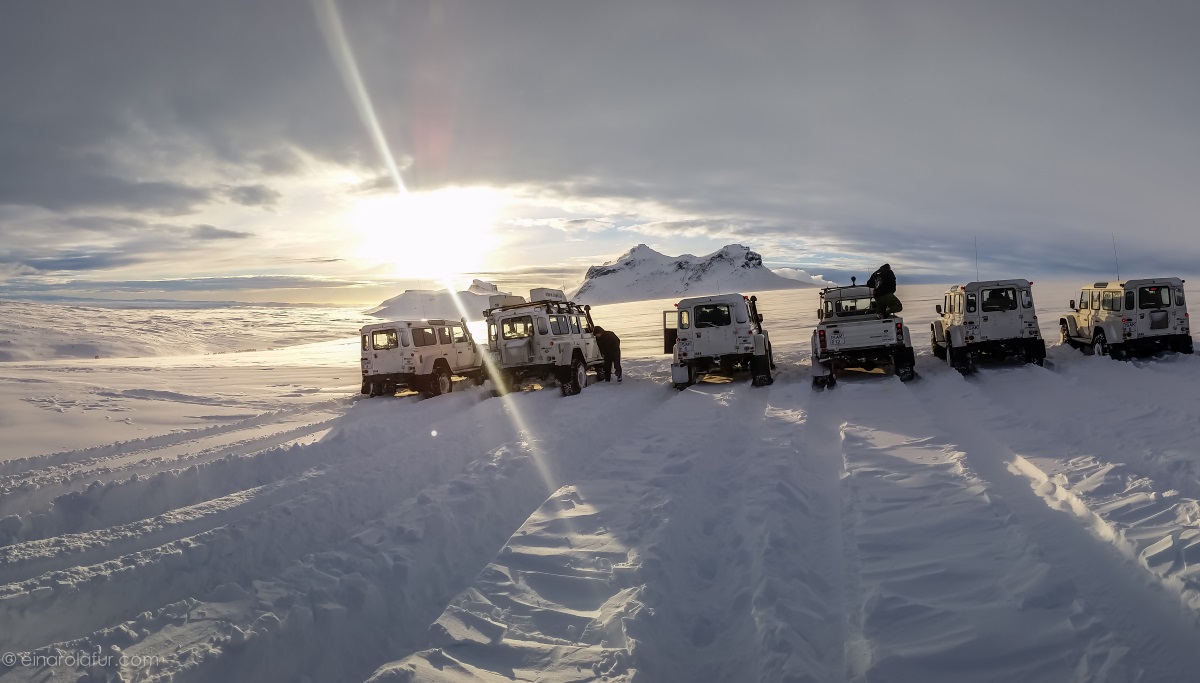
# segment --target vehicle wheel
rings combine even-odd
[[[774,382],[770,367],[769,357],[765,356],[756,356],[751,358],[750,365],[752,376],[752,380],[751,384],[756,387],[767,386]]]
[[[575,358],[572,362],[570,370],[565,382],[562,383],[563,396],[576,395],[580,393],[586,385],[587,373],[587,369],[585,364],[580,358]]]
[[[896,373],[899,379],[903,382],[907,382],[913,380],[916,376],[915,369],[912,367],[905,366],[903,367],[897,368]]]
[[[946,349],[936,342],[936,337],[931,331],[931,349],[934,356],[941,360],[946,360]]]
[[[1192,338],[1189,336],[1181,340],[1179,347],[1179,352],[1185,354],[1194,354],[1194,343]]]
[[[1097,331],[1093,334],[1092,343],[1092,354],[1098,356],[1108,355],[1109,351],[1105,335],[1102,331]]]
[[[812,390],[823,390],[826,386],[826,378],[822,376],[823,377],[812,377]]]
[[[361,385],[361,394],[370,396],[371,390],[370,386],[370,382],[364,379]]]

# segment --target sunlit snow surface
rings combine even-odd
[[[808,381],[808,336],[815,319],[817,291],[764,292],[759,300],[780,364],[775,385],[756,390],[743,377],[712,379],[682,392],[670,387],[659,327],[671,300],[594,307],[594,319],[623,338],[626,378],[564,399],[554,387],[499,398],[462,382],[446,397],[361,398],[356,331],[368,318],[354,311],[309,309],[121,310],[6,303],[0,336],[18,360],[0,364],[0,674],[4,680],[249,681],[713,681],[1184,681],[1199,672],[1200,468],[1196,464],[1200,359],[1179,355],[1117,363],[1057,346],[1057,319],[1077,286],[1034,284],[1040,323],[1052,346],[1046,368],[992,362],[965,379],[929,354],[928,325],[944,287],[901,288],[921,378],[908,385],[882,373],[847,373],[836,390],[813,392]],[[90,667],[67,657],[79,653],[105,655]]]

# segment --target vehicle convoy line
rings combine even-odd
[[[1008,501],[1012,518],[1036,544],[1042,558],[1071,586],[1075,596],[1093,608],[1098,618],[1116,633],[1122,643],[1136,653],[1142,681],[1188,681],[1200,667],[1200,652],[1194,645],[1200,633],[1194,615],[1182,608],[1176,595],[1152,581],[1143,568],[1124,555],[1106,539],[1097,538],[1088,521],[1058,507],[1038,491],[1037,482],[1022,471],[1030,462],[1007,444],[1012,441],[994,429],[996,423],[978,418],[995,413],[999,405],[962,379],[948,373],[910,390],[934,421],[947,431],[964,452],[964,462],[988,483],[988,493]],[[1029,425],[1016,420],[1004,423],[1028,432]],[[1050,434],[1046,435],[1048,442],[1058,441]]]

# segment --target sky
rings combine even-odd
[[[981,276],[1093,280],[1114,275],[1114,234],[1122,276],[1193,274],[1200,255],[1195,222],[1200,214],[1200,78],[1200,2],[909,0],[901,2],[510,1],[133,1],[3,3],[0,12],[0,296],[375,303],[405,288],[463,287],[476,277],[511,285],[572,284],[585,270],[643,242],[667,254],[705,254],[733,242],[753,247],[769,265],[845,281],[889,261],[903,283],[960,281]]]

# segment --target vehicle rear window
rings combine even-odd
[[[501,324],[501,332],[503,339],[508,340],[521,339],[528,338],[533,336],[533,322],[531,316],[523,316],[504,320]]]
[[[982,312],[992,312],[1012,310],[1017,310],[1016,290],[1013,288],[993,288],[982,290]]]
[[[966,313],[972,313],[976,312],[977,302],[976,296],[973,292],[966,295]]]
[[[1147,286],[1138,288],[1138,306],[1142,309],[1168,307],[1171,305],[1171,293],[1169,287],[1157,286]]]
[[[411,331],[415,347],[423,347],[432,346],[437,344],[437,338],[434,332],[433,328],[412,328]]]
[[[690,326],[690,315],[688,310],[682,310],[678,312],[678,327],[681,329],[688,329]]]
[[[369,336],[364,333],[361,337],[361,348],[363,352],[369,350]]]
[[[827,317],[834,315],[841,317],[852,316],[872,313],[875,311],[874,300],[870,297],[844,299],[826,302],[826,311]]]
[[[1185,306],[1185,300],[1184,289],[1180,287],[1175,289],[1175,302],[1176,306]]]
[[[1125,302],[1125,309],[1131,311],[1135,309],[1135,295],[1133,291],[1126,291],[1124,296]]]
[[[1027,309],[1032,308],[1033,304],[1031,292],[1030,290],[1020,290],[1021,303],[1022,307]]]
[[[700,328],[724,326],[730,325],[732,321],[729,305],[725,304],[708,304],[695,307],[695,327]]]
[[[373,345],[376,350],[382,350],[396,348],[398,345],[398,336],[396,330],[379,330],[372,333],[372,341]]]

